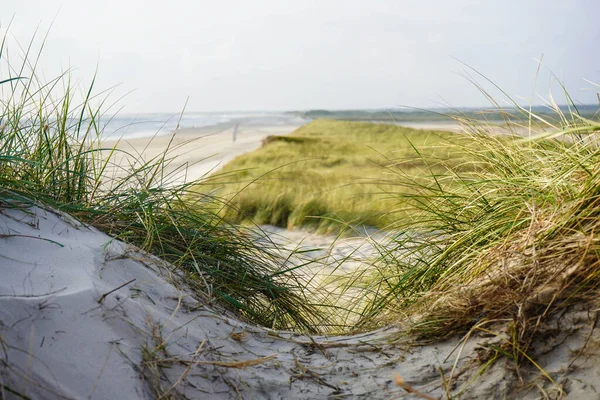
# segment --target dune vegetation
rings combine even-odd
[[[600,208],[600,122],[597,114],[590,119],[580,116],[575,105],[571,104],[571,112],[565,115],[557,106],[550,107],[555,111],[554,119],[540,117],[523,108],[511,111],[521,115],[523,120],[519,127],[523,128],[535,120],[546,128],[511,136],[492,135],[468,121],[464,126],[472,145],[455,153],[467,155],[463,161],[477,167],[458,170],[450,165],[443,174],[433,170],[425,179],[416,180],[402,171],[396,173],[395,184],[415,189],[409,196],[398,193],[412,218],[394,234],[377,261],[348,277],[344,285],[347,291],[362,287],[361,295],[356,297],[355,310],[361,315],[358,326],[373,328],[409,318],[409,331],[428,339],[476,333],[500,338],[501,346],[488,348],[492,360],[505,356],[517,362],[531,359],[532,343],[545,329],[545,321],[578,305],[596,304],[600,272],[599,222]]]
[[[483,330],[500,321],[513,334],[515,358],[529,345],[541,321],[558,310],[590,297],[596,288],[599,269],[597,227],[600,150],[597,133],[600,129],[598,118],[587,106],[582,116],[574,103],[561,107],[552,103],[542,115],[517,105],[509,109],[497,108],[496,113],[505,115],[510,124],[499,126],[472,117],[456,118],[465,130],[462,134],[421,131],[387,125],[317,119],[288,136],[270,138],[259,151],[238,157],[212,178],[202,183],[204,190],[220,186],[220,194],[233,206],[222,213],[226,219],[238,222],[246,220],[289,227],[306,226],[318,229],[334,229],[356,222],[391,230],[390,243],[375,243],[380,249],[379,257],[366,263],[353,274],[335,277],[344,294],[352,292],[351,301],[331,300],[345,308],[341,315],[352,316],[339,324],[362,330],[383,326],[411,315],[417,322],[410,329],[425,337],[443,337],[478,329]]]
[[[423,131],[393,125],[325,120],[315,120],[300,128],[290,135],[269,137],[260,150],[237,157],[217,173],[202,182],[198,190],[205,193],[211,192],[228,201],[228,207],[221,210],[221,215],[229,222],[240,223],[250,221],[257,224],[269,224],[288,228],[305,226],[322,232],[341,230],[348,225],[365,225],[389,230],[407,216],[400,211],[399,193],[410,194],[414,190],[409,186],[401,187],[386,178],[390,176],[388,169],[393,165],[416,179],[432,171],[441,172],[459,158],[455,152],[463,150],[452,144],[464,140],[465,136],[438,131]]]
[[[40,80],[35,69],[35,55],[26,53],[21,64],[7,66],[8,76],[0,80],[0,200],[5,207],[41,204],[66,213],[119,239],[132,244],[171,263],[187,280],[192,287],[256,323],[288,329],[315,330],[317,309],[305,296],[306,282],[289,269],[285,258],[269,240],[262,240],[257,244],[256,239],[265,236],[257,229],[248,232],[245,228],[225,223],[211,208],[197,205],[189,194],[195,183],[173,184],[177,170],[166,173],[171,149],[152,159],[101,146],[102,106],[106,104],[107,97],[95,95],[93,83],[81,94],[80,88],[71,87],[68,74],[47,82]]]
[[[496,113],[511,113],[510,124],[499,131],[485,122],[456,118],[464,126],[464,134],[414,130],[393,125],[316,120],[287,136],[269,137],[258,151],[237,158],[222,170],[202,180],[175,185],[165,172],[170,150],[150,161],[132,155],[127,168],[113,161],[118,149],[100,147],[103,98],[94,97],[92,84],[81,101],[68,84],[68,75],[49,82],[38,81],[26,60],[2,79],[0,111],[0,201],[3,208],[39,205],[65,212],[88,224],[170,262],[193,290],[237,312],[242,318],[268,327],[309,332],[330,332],[328,322],[339,332],[368,330],[402,321],[408,333],[428,340],[479,332],[504,338],[502,344],[491,348],[486,362],[504,357],[519,362],[530,357],[531,344],[547,319],[572,306],[596,302],[600,277],[600,125],[597,114],[582,116],[567,95],[568,112],[551,102],[553,117],[537,114],[518,106]],[[320,292],[280,248],[255,226],[261,223],[331,232],[352,225],[374,226],[389,231],[389,242],[373,244],[380,252],[374,260],[363,260],[361,268],[338,279],[341,295],[352,294],[342,303],[329,293]]]

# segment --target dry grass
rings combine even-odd
[[[400,208],[398,197],[390,193],[398,190],[397,186],[387,184],[383,178],[387,172],[384,166],[403,164],[401,168],[415,178],[428,168],[436,169],[436,164],[442,161],[450,164],[455,157],[451,152],[459,148],[450,144],[460,139],[460,135],[436,131],[423,131],[386,124],[317,120],[300,128],[289,136],[274,136],[266,139],[262,148],[252,153],[239,156],[223,168],[220,172],[201,184],[198,188],[204,193],[215,192],[223,199],[227,199],[229,207],[222,209],[220,214],[230,222],[253,222],[259,224],[270,224],[287,228],[307,226],[320,231],[337,231],[344,228],[346,224],[365,225],[388,228],[405,215],[395,215],[389,211]],[[403,188],[404,193],[412,193],[411,187]],[[413,146],[419,149],[420,154],[414,151]]]
[[[379,260],[372,266],[347,279],[346,290],[364,289],[355,306],[362,318],[358,325],[365,329],[405,320],[408,331],[428,340],[478,333],[502,338],[498,345],[480,357],[484,369],[500,357],[507,357],[515,362],[517,372],[522,361],[540,369],[540,374],[554,384],[551,377],[531,358],[533,342],[545,331],[545,321],[574,305],[593,301],[597,296],[600,279],[600,123],[580,116],[574,107],[571,114],[565,115],[556,107],[556,121],[546,120],[546,129],[527,135],[490,135],[470,122],[464,125],[475,145],[457,152],[467,154],[473,168],[460,171],[448,165],[444,174],[432,170],[425,184],[398,170],[396,176],[398,186],[415,185],[415,194],[409,197],[399,192],[414,216],[386,247],[382,246]],[[526,122],[517,128],[527,127]],[[554,387],[561,393],[560,385]]]

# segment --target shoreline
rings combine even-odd
[[[287,135],[299,128],[301,124],[287,125],[239,126],[234,142],[233,137],[233,126],[222,129],[216,126],[193,128],[184,128],[170,134],[141,137],[102,140],[102,147],[115,148],[124,153],[114,155],[114,161],[121,170],[128,170],[129,154],[135,157],[142,156],[143,160],[148,161],[162,156],[167,148],[169,148],[165,173],[170,176],[170,181],[174,184],[189,182],[196,180],[215,172],[237,156],[256,150],[261,146],[262,140],[271,135]]]
[[[167,134],[155,134],[151,136],[111,138],[101,139],[101,147],[111,149],[116,146],[118,152],[113,154],[111,163],[114,169],[114,175],[126,175],[136,167],[141,167],[140,159],[146,162],[163,156],[165,150],[169,148],[166,158],[164,174],[168,185],[181,184],[204,178],[218,171],[224,166],[238,156],[255,151],[260,148],[265,138],[274,135],[278,136],[290,134],[312,121],[306,120],[301,123],[275,124],[240,124],[234,137],[234,125],[227,123],[197,127],[186,127]],[[444,131],[456,133],[462,131],[461,124],[454,122],[426,121],[397,123],[373,120],[360,122],[367,123],[391,125],[419,130]],[[494,133],[506,133],[500,128],[491,128]],[[526,137],[526,129],[519,129],[517,133]],[[135,166],[131,167],[131,160],[136,160]]]
[[[104,148],[114,148],[124,153],[113,155],[113,163],[118,174],[130,171],[129,162],[130,158],[127,154],[137,158],[141,155],[146,162],[163,155],[165,150],[170,147],[167,157],[169,161],[166,166],[165,173],[170,176],[169,183],[176,184],[193,181],[209,175],[219,170],[226,164],[238,156],[257,150],[267,136],[276,135],[287,135],[311,121],[307,120],[301,123],[293,124],[271,124],[263,125],[255,124],[239,125],[236,135],[236,141],[232,140],[234,126],[230,123],[188,128],[181,128],[175,132],[164,134],[159,133],[151,136],[140,136],[102,139],[101,144]],[[460,129],[460,125],[456,123],[429,121],[431,122],[403,122],[398,124],[373,120],[374,121],[362,121],[376,124],[381,123],[423,130],[444,130],[457,133]]]

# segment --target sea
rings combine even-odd
[[[100,127],[101,134],[103,139],[136,138],[170,134],[177,129],[204,128],[208,130],[220,131],[230,129],[237,125],[243,127],[278,126],[300,125],[309,121],[296,114],[287,112],[193,112],[181,114],[175,113],[128,114],[120,114],[110,117],[105,115],[101,120]]]

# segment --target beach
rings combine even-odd
[[[600,2],[502,2],[342,2],[197,2],[184,0],[169,8],[162,3],[46,1],[33,7],[25,2],[5,1],[0,48],[0,400],[247,400],[333,400],[600,399],[600,77],[596,52]]]
[[[171,134],[129,138],[125,137],[118,140],[111,139],[103,141],[102,148],[115,148],[119,150],[114,157],[115,163],[119,165],[121,173],[127,173],[130,169],[129,160],[135,159],[139,162],[139,155],[147,162],[160,157],[167,151],[166,160],[165,176],[169,176],[169,184],[177,184],[196,180],[215,172],[228,162],[238,156],[255,150],[261,146],[262,140],[271,135],[287,135],[302,125],[298,123],[283,125],[240,125],[234,135],[235,126],[220,126],[180,129]]]
[[[256,325],[244,312],[232,310],[213,288],[225,288],[209,275],[215,268],[198,269],[200,281],[190,280],[185,270],[55,208],[8,192],[0,205],[0,253],[3,273],[0,287],[0,398],[89,399],[203,398],[216,399],[260,398],[426,398],[539,398],[540,391],[550,398],[589,398],[598,395],[593,383],[599,374],[598,357],[593,351],[600,343],[597,329],[597,302],[577,304],[547,318],[531,337],[526,357],[536,362],[513,361],[509,323],[497,319],[467,333],[451,331],[431,341],[409,329],[426,320],[422,314],[404,314],[376,329],[344,331],[344,335],[322,335]],[[359,286],[341,292],[338,285],[362,267],[377,268],[380,264],[368,264],[373,256],[399,254],[385,246],[384,232],[370,231],[351,237],[317,235],[308,231],[263,226],[264,232],[251,241],[258,246],[282,252],[286,272],[296,271],[295,278],[321,287],[320,299],[340,297],[335,306],[354,314],[341,300],[365,301]],[[235,157],[260,147],[264,137],[294,133],[296,125],[243,128],[233,129],[194,128],[180,130],[174,135],[106,141],[104,145],[149,161],[171,149],[169,157],[179,156],[165,170],[176,181],[189,181],[215,171]],[[97,224],[108,230],[115,223],[124,223],[123,236],[129,239],[148,209],[155,215],[173,209],[170,203],[162,203],[141,185],[134,187],[151,200],[138,206],[144,197],[121,192],[117,206],[93,211],[108,221]],[[212,255],[210,246],[194,247],[209,231],[199,225],[174,225],[182,237],[168,238],[165,224],[155,231],[172,252],[174,241],[190,240],[187,246],[197,256]],[[121,221],[113,214],[129,212],[129,203],[137,207]],[[166,214],[174,224],[186,214]],[[538,390],[525,390],[523,382],[534,382]],[[220,251],[226,242],[207,242]],[[214,262],[218,267],[236,252]],[[323,318],[316,326],[324,326],[332,320]],[[143,220],[141,230],[145,235],[148,225]],[[283,275],[279,271],[268,278]]]
[[[162,156],[168,150],[166,158],[167,162],[165,173],[172,185],[196,180],[218,171],[227,163],[240,155],[251,152],[259,148],[266,137],[288,135],[309,121],[291,118],[277,120],[270,116],[269,118],[261,117],[246,118],[241,125],[231,121],[217,125],[197,127],[185,127],[166,133],[158,131],[158,135],[149,130],[142,133],[135,132],[116,139],[117,135],[112,135],[101,143],[103,148],[115,148],[119,150],[112,158],[119,165],[120,175],[130,172],[129,160],[137,159],[141,155],[146,162]],[[401,122],[398,126],[424,130],[437,130],[455,132],[461,132],[460,124],[452,122]]]

